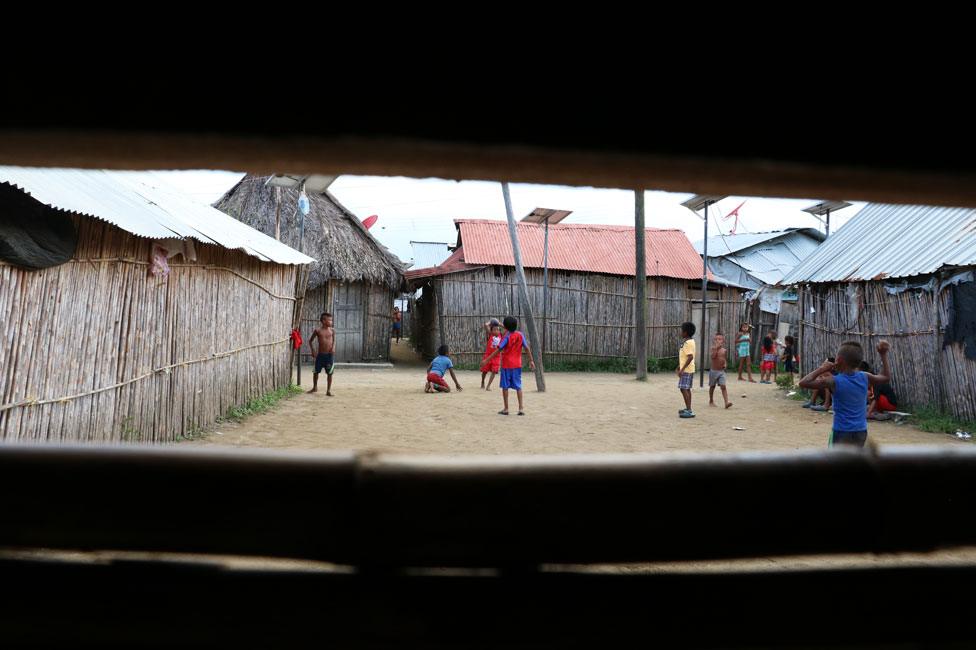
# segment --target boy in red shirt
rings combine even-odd
[[[497,349],[484,359],[484,363],[488,365],[496,355],[501,355],[500,384],[502,391],[504,409],[498,413],[504,415],[509,415],[509,406],[508,393],[509,389],[515,389],[517,394],[519,410],[518,415],[524,415],[522,387],[521,380],[522,361],[521,357],[523,350],[529,353],[529,348],[521,332],[517,332],[518,320],[512,316],[506,316],[503,322],[505,333]],[[530,356],[530,368],[534,371],[535,365]]]

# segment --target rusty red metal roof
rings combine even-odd
[[[459,248],[441,264],[436,266],[409,270],[404,273],[406,281],[410,282],[414,280],[467,270],[483,268],[485,265],[480,265],[466,264],[463,249]]]
[[[589,224],[559,224],[549,226],[549,242],[548,265],[550,269],[631,276],[635,273],[635,236],[633,227]],[[660,276],[684,279],[701,279],[702,260],[683,231],[675,229],[657,229],[647,228],[645,233],[646,251],[646,272],[648,276]],[[515,266],[507,222],[493,220],[455,219],[464,253],[463,261],[469,265],[494,265]],[[543,268],[544,227],[538,224],[518,223],[516,227],[521,249],[524,268]],[[710,272],[709,279],[715,279]]]

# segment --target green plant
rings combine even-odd
[[[270,392],[252,400],[242,405],[231,408],[224,417],[218,419],[218,421],[224,421],[228,420],[239,421],[251,415],[258,414],[266,412],[282,400],[303,392],[301,387],[292,384],[290,385]]]
[[[926,407],[918,407],[913,410],[913,419],[914,423],[919,429],[930,432],[953,433],[958,430],[971,432],[976,430],[976,422],[967,421],[958,419],[934,407],[928,406]]]
[[[792,374],[784,373],[777,376],[775,382],[778,387],[784,390],[788,390],[794,388],[794,378]]]

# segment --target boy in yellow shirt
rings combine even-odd
[[[692,396],[691,391],[695,367],[696,345],[693,337],[696,331],[695,325],[690,322],[686,322],[681,325],[681,334],[684,339],[678,355],[678,366],[676,373],[679,378],[678,387],[683,397],[686,408],[679,411],[679,418],[692,418],[696,416],[691,409],[691,402]]]

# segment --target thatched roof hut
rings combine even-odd
[[[283,243],[303,251],[318,261],[312,266],[301,312],[301,330],[307,337],[319,322],[319,314],[324,311],[333,312],[336,335],[336,360],[340,362],[384,361],[389,358],[391,315],[394,298],[405,286],[403,272],[406,265],[376,240],[355,216],[327,192],[309,193],[310,211],[304,221],[304,236],[301,235],[301,214],[298,208],[299,190],[273,186],[269,177],[246,176],[214,204],[216,208],[272,237],[278,236]],[[303,362],[311,363],[310,355],[304,353]]]
[[[304,242],[299,242],[301,213],[298,209],[299,190],[274,187],[268,183],[269,177],[247,175],[216,202],[213,207],[272,237],[276,236],[276,223],[280,232],[280,241],[317,259],[318,263],[312,265],[308,289],[316,289],[331,280],[346,282],[362,282],[384,285],[398,292],[403,282],[403,271],[406,265],[375,239],[356,217],[329,193],[308,194],[311,210],[305,221]],[[280,205],[276,195],[280,192]]]

